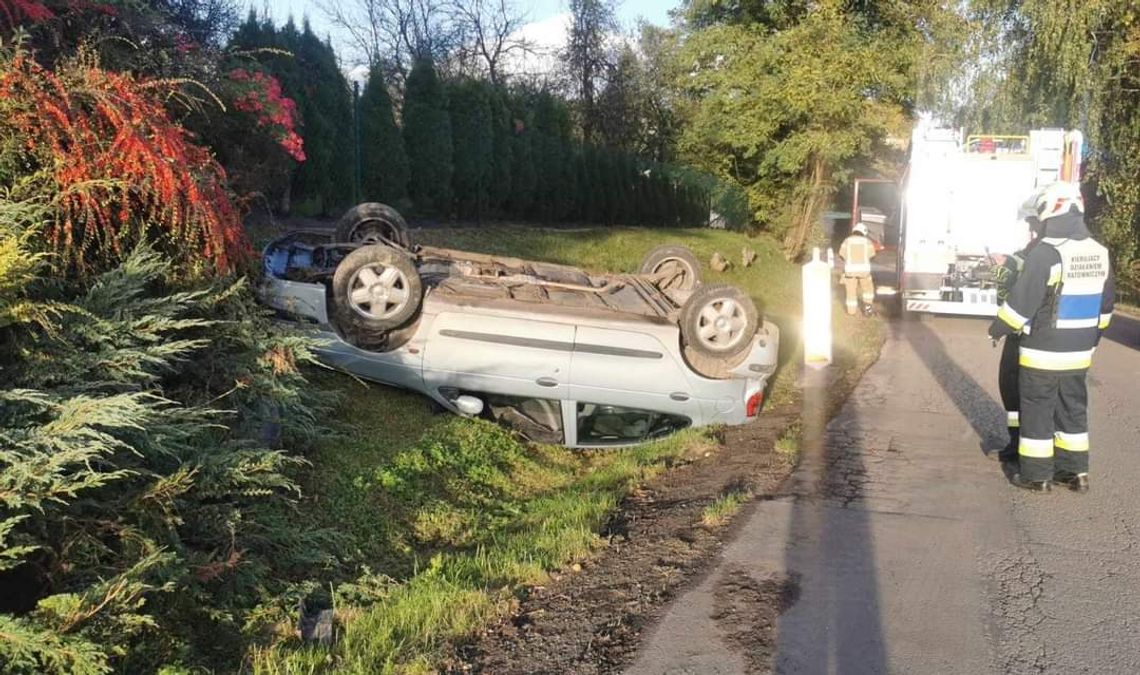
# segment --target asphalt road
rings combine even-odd
[[[893,323],[879,362],[870,369],[841,413],[824,429],[815,402],[825,381],[808,382],[803,460],[786,495],[752,504],[737,535],[702,581],[677,599],[664,619],[650,629],[632,673],[918,673],[1140,673],[1140,355],[1140,323],[1118,316],[1096,355],[1090,378],[1092,492],[1081,496],[1061,489],[1045,496],[1012,488],[997,461],[986,455],[1005,443],[1004,415],[996,387],[997,352],[985,336],[985,321],[941,318]],[[749,605],[748,588],[782,589],[782,614]]]

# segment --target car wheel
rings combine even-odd
[[[336,226],[336,241],[344,243],[380,244],[407,249],[411,244],[407,225],[403,217],[392,207],[379,203],[362,203],[350,209],[341,217]]]
[[[384,245],[368,245],[352,251],[339,264],[333,276],[332,292],[336,325],[355,344],[384,344],[383,337],[411,321],[419,311],[422,300],[422,282],[412,260],[403,252]]]
[[[683,246],[663,245],[653,249],[646,254],[640,268],[640,273],[653,278],[656,285],[663,291],[693,291],[700,283],[700,263],[691,250]]]
[[[733,286],[719,284],[701,287],[694,292],[681,309],[680,326],[683,346],[687,352],[697,356],[699,363],[690,364],[701,373],[710,376],[720,376],[725,367],[732,365],[748,352],[759,325],[759,314],[751,298]]]

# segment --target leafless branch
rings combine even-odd
[[[472,53],[480,61],[488,76],[495,85],[502,84],[504,79],[504,60],[511,54],[533,52],[533,46],[519,34],[526,21],[526,15],[520,12],[507,0],[452,0],[450,7],[455,22],[458,26],[462,37],[463,50]]]

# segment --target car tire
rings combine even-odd
[[[389,206],[379,203],[362,203],[348,210],[336,224],[336,242],[363,244],[382,244],[398,248],[409,249],[411,244],[407,223],[399,212]]]
[[[700,285],[701,266],[695,254],[686,247],[674,245],[661,245],[649,251],[643,259],[639,274],[657,278],[663,278],[662,282],[657,284],[662,291],[693,291]]]
[[[421,308],[423,288],[421,279],[412,260],[403,252],[385,245],[374,244],[361,247],[349,253],[336,268],[332,283],[332,298],[336,325],[350,342],[359,346],[377,346],[390,348],[388,334],[413,321]]]
[[[681,342],[685,352],[693,356],[690,365],[700,373],[709,377],[723,377],[725,369],[736,365],[751,350],[752,340],[759,327],[759,314],[751,298],[737,288],[729,285],[718,284],[699,287],[682,306],[680,317]]]

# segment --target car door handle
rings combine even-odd
[[[689,400],[690,396],[686,393],[682,392],[674,392],[669,395],[672,400],[681,402]]]
[[[539,386],[548,387],[555,387],[559,385],[559,381],[557,379],[550,377],[541,377],[536,380],[536,382]]]

